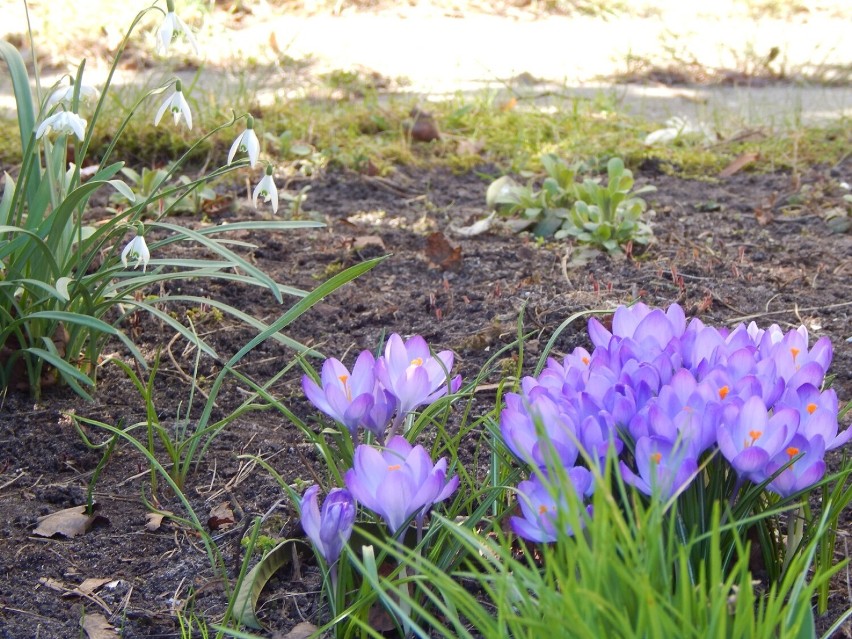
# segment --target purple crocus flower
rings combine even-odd
[[[588,325],[589,334],[595,346],[606,348],[612,338],[629,338],[640,344],[651,341],[661,350],[665,348],[673,338],[678,338],[684,333],[686,326],[684,310],[678,305],[673,303],[666,311],[650,308],[641,302],[631,306],[619,306],[613,315],[612,324],[612,331],[607,330],[596,318],[590,318]]]
[[[429,455],[421,445],[413,446],[401,436],[391,437],[383,451],[363,444],[358,446],[354,452],[353,467],[344,475],[345,484],[357,501],[378,514],[385,520],[392,533],[396,535],[411,516],[415,516],[418,526],[422,526],[423,519],[432,505],[449,497],[457,488],[459,481],[458,475],[447,480],[447,460],[443,458],[433,465]]]
[[[796,434],[785,449],[776,455],[767,465],[764,472],[766,478],[771,477],[787,464],[790,464],[768,484],[767,488],[783,497],[787,497],[814,484],[822,478],[825,473],[826,465],[823,459],[825,451],[825,445],[821,436],[814,437],[810,441],[800,434]]]
[[[371,432],[380,443],[383,442],[385,431],[390,422],[398,403],[397,399],[393,394],[386,390],[385,391],[377,381],[373,396],[374,400],[372,407],[365,414],[361,422],[364,428]]]
[[[461,377],[457,376],[448,382],[448,377],[453,365],[454,357],[451,351],[445,350],[433,357],[425,340],[420,336],[414,336],[404,342],[398,334],[392,334],[387,342],[384,355],[376,360],[375,373],[384,388],[393,394],[399,402],[397,419],[394,423],[393,431],[405,415],[422,405],[431,403],[450,392],[456,392],[461,384]]]
[[[759,396],[753,396],[739,406],[733,402],[723,409],[722,418],[717,428],[717,438],[720,450],[739,475],[750,479],[759,484],[765,477],[764,472],[768,462],[784,450],[792,438],[798,425],[798,415],[795,410],[787,408],[777,410],[770,416],[765,405]]]
[[[780,406],[794,408],[799,414],[799,425],[796,431],[809,440],[818,435],[822,437],[826,450],[833,450],[847,443],[852,437],[852,428],[845,429],[842,433],[838,434],[838,399],[835,391],[831,389],[822,392],[815,386],[811,384],[803,384],[796,388],[789,388],[778,404]]]
[[[375,403],[376,382],[374,372],[375,359],[370,352],[365,350],[360,354],[351,372],[336,358],[328,358],[323,365],[321,375],[321,386],[306,374],[301,380],[304,393],[314,406],[324,413],[345,426],[353,437],[359,425]]]
[[[558,526],[563,525],[561,533],[566,536],[574,535],[573,527],[567,522],[568,503],[561,488],[541,480],[537,475],[529,480],[521,482],[518,487],[518,499],[523,517],[512,516],[510,520],[511,529],[520,537],[533,542],[556,542],[560,533]],[[583,467],[575,467],[566,470],[567,480],[580,503],[593,494],[594,489],[593,474]],[[590,504],[586,509],[587,514],[591,516],[592,508]],[[557,501],[556,494],[560,496]]]
[[[690,456],[696,458],[716,443],[716,427],[721,411],[721,401],[708,383],[698,383],[688,369],[681,369],[672,378],[669,384],[662,387],[658,396],[652,399],[643,418],[631,422],[631,432],[636,440],[643,436],[657,436],[672,442],[680,440],[689,448]]]
[[[352,532],[356,513],[356,507],[352,496],[348,490],[339,488],[330,491],[320,512],[317,495],[320,486],[314,485],[307,489],[301,501],[301,523],[306,534],[329,565],[335,564],[340,555],[343,547],[348,540]]]
[[[529,399],[514,393],[509,393],[505,396],[506,406],[500,414],[500,428],[503,439],[511,451],[519,458],[530,464],[543,468],[553,461],[552,456],[567,467],[573,466],[577,459],[579,452],[577,446],[578,437],[576,425],[569,415],[565,414],[551,398],[544,387],[533,388]]]
[[[660,437],[642,437],[637,441],[635,451],[635,461],[639,473],[638,477],[624,462],[618,463],[625,483],[635,487],[646,495],[659,495],[666,500],[679,492],[697,475],[698,465],[695,457],[690,454],[688,446],[682,441],[673,442]]]

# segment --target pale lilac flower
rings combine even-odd
[[[162,55],[167,55],[172,41],[182,36],[184,36],[193,49],[196,55],[200,55],[198,45],[188,26],[175,14],[174,4],[173,0],[167,0],[167,11],[165,17],[158,30],[156,42],[156,52]]]
[[[227,164],[231,164],[237,152],[246,153],[251,167],[254,167],[258,160],[260,147],[258,139],[253,127],[254,121],[253,117],[249,115],[247,119],[247,128],[236,138],[231,147],[228,155]]]
[[[317,494],[320,486],[313,485],[305,492],[301,502],[301,523],[306,534],[329,565],[335,564],[352,532],[356,513],[356,507],[352,496],[348,490],[338,488],[329,492],[320,512]]]
[[[337,359],[329,358],[323,363],[320,386],[308,375],[303,375],[302,384],[304,393],[314,406],[333,419],[344,425],[354,438],[358,427],[373,407],[375,400],[374,391],[376,384],[373,371],[375,359],[370,352],[365,350],[359,355],[351,372]]]
[[[539,386],[528,398],[511,392],[505,396],[506,406],[500,414],[500,430],[504,441],[508,447],[516,456],[529,464],[544,468],[553,463],[555,457],[565,467],[572,467],[577,459],[579,451],[577,445],[578,440],[577,427],[571,417],[560,410],[543,388]]]
[[[125,247],[122,252],[120,257],[124,267],[128,267],[128,260],[136,259],[136,263],[133,268],[138,268],[141,264],[143,267],[143,272],[145,272],[150,258],[150,253],[143,235],[137,234]]]
[[[721,421],[717,428],[717,438],[720,451],[740,476],[748,478],[758,484],[765,477],[763,474],[768,462],[782,452],[792,438],[798,425],[798,414],[795,410],[787,408],[774,411],[770,417],[765,405],[759,396],[752,396],[739,407],[732,403],[724,408]]]
[[[156,127],[168,109],[173,115],[175,125],[177,125],[182,117],[185,119],[188,129],[192,130],[192,114],[188,103],[186,100],[182,91],[182,84],[180,80],[175,81],[175,90],[161,105],[155,117],[154,123]]]
[[[388,441],[385,448],[381,450],[365,445],[358,446],[354,453],[353,466],[344,476],[345,484],[357,501],[378,514],[385,520],[392,534],[396,535],[408,519],[414,516],[419,527],[431,506],[449,497],[457,488],[459,479],[457,475],[447,480],[447,460],[443,458],[433,465],[429,455],[421,445],[413,447],[402,436],[394,436]]]
[[[361,423],[364,428],[372,433],[380,443],[383,442],[386,429],[390,423],[398,403],[396,397],[388,391],[383,388],[377,381],[373,391],[374,403],[364,416]]]
[[[803,384],[796,388],[789,388],[777,406],[793,408],[799,415],[799,423],[797,431],[809,440],[818,435],[824,440],[826,450],[833,450],[847,443],[852,437],[852,428],[846,428],[843,432],[838,434],[838,399],[835,391],[831,388],[821,392],[817,387],[811,384]]]
[[[268,165],[264,176],[256,186],[253,192],[253,203],[255,208],[257,208],[257,202],[259,197],[263,197],[265,202],[271,202],[273,213],[277,213],[279,202],[277,189],[273,177],[273,167]]]
[[[84,140],[87,121],[75,113],[67,111],[61,111],[46,118],[39,126],[36,132],[36,139],[40,139],[49,131],[59,134],[74,134],[80,141]]]
[[[658,396],[650,400],[645,420],[647,427],[641,434],[661,437],[671,442],[681,439],[688,447],[691,455],[697,459],[703,452],[713,446],[716,441],[716,426],[721,416],[721,400],[709,384],[697,382],[688,369],[682,369],[674,375],[669,383],[661,388]],[[637,422],[633,422],[631,431],[638,440]]]
[[[684,442],[678,440],[673,442],[660,437],[642,437],[637,441],[635,451],[635,461],[638,472],[638,476],[623,462],[618,462],[624,482],[635,487],[646,495],[658,495],[666,500],[679,492],[697,475],[698,467],[696,458],[690,454],[688,447]]]
[[[632,306],[619,306],[613,315],[612,322],[612,331],[607,330],[596,318],[591,318],[588,323],[588,329],[590,337],[595,346],[606,348],[612,338],[630,338],[640,343],[646,340],[652,340],[662,349],[669,343],[672,338],[682,336],[686,327],[685,316],[682,308],[676,304],[672,304],[665,312],[660,309],[652,309],[642,303],[638,303]]]
[[[768,484],[767,488],[784,497],[788,497],[793,494],[811,486],[820,480],[825,473],[826,465],[823,459],[825,451],[825,444],[821,436],[816,436],[809,440],[800,434],[796,434],[784,450],[778,453],[765,467],[763,479],[771,477],[786,465],[788,466]]]
[[[457,376],[448,382],[448,377],[453,365],[454,357],[451,351],[445,350],[433,357],[425,340],[420,336],[413,336],[405,342],[395,333],[389,337],[383,356],[376,360],[376,375],[386,389],[390,391],[399,401],[399,415],[403,416],[422,405],[431,403],[450,392],[456,392],[461,385],[461,377]]]
[[[549,481],[543,481],[538,475],[518,485],[518,501],[521,507],[522,517],[513,516],[510,520],[510,525],[515,533],[526,540],[541,543],[555,542],[561,536],[572,536],[575,531],[569,522],[568,511],[569,507],[563,487],[554,485]],[[566,470],[566,479],[573,490],[579,503],[591,496],[594,490],[593,474],[583,467],[575,467]],[[584,517],[592,515],[592,508],[590,504],[586,509],[586,514],[580,514],[580,525],[584,526]]]

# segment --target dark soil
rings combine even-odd
[[[483,216],[485,183],[478,175],[404,169],[385,179],[335,172],[314,181],[306,207],[327,220],[328,228],[255,237],[254,260],[279,282],[309,290],[340,268],[389,252],[393,256],[319,304],[288,329],[289,336],[349,363],[360,349],[374,349],[389,332],[423,335],[435,349],[454,349],[460,373],[470,379],[498,349],[514,340],[521,311],[525,330],[535,332],[525,350],[528,374],[555,327],[577,310],[611,307],[639,296],[646,303],[663,306],[676,302],[708,322],[729,325],[753,319],[762,325],[808,326],[812,336],[829,335],[834,345],[834,385],[843,403],[852,397],[852,234],[832,234],[822,215],[842,200],[837,181],[852,182],[850,167],[816,170],[802,176],[739,174],[725,180],[687,181],[663,175],[648,165],[637,170],[640,183],[652,183],[659,189],[649,197],[657,242],[632,260],[600,257],[584,267],[565,266],[566,244],[537,242],[499,228],[469,239],[453,235],[450,225],[463,226]],[[222,582],[211,568],[199,538],[189,528],[167,520],[157,530],[147,530],[145,499],[152,499],[145,458],[127,445],[119,445],[96,485],[99,518],[88,533],[74,539],[34,536],[37,517],[85,503],[86,488],[101,455],[86,448],[67,416],[69,412],[113,424],[143,421],[145,409],[133,387],[116,366],[103,366],[94,403],[85,403],[66,388],[49,389],[37,404],[23,394],[8,394],[0,411],[0,638],[77,638],[84,614],[101,613],[128,638],[181,636],[174,611],[188,605],[209,620],[223,614],[226,604]],[[268,472],[239,455],[260,455],[289,482],[322,475],[322,465],[296,427],[275,411],[248,413],[221,432],[189,481],[185,491],[203,522],[213,507],[228,501],[236,524],[213,533],[233,581],[242,559],[240,539],[252,517],[271,513],[264,532],[283,537],[300,534],[292,507]],[[170,423],[187,404],[195,354],[155,321],[141,316],[133,334],[148,357],[163,348],[155,398],[162,421]],[[288,566],[266,589],[260,614],[270,637],[304,620],[319,622],[316,572],[308,558],[299,571]],[[265,289],[178,282],[170,291],[211,296],[271,323],[284,311]],[[234,320],[195,315],[196,328],[223,358],[230,357],[255,334]],[[240,370],[264,382],[293,359],[285,348],[271,341],[254,350]],[[315,419],[298,386],[298,370],[273,385],[273,392],[303,420]],[[851,604],[840,580],[820,625],[824,629]],[[217,400],[217,415],[225,415],[246,397],[244,390],[228,384]],[[586,342],[582,321],[565,331],[555,346],[560,353]],[[112,580],[89,598],[64,595],[90,577]],[[181,504],[162,487],[156,496],[160,508],[185,516]],[[220,366],[207,357],[200,364],[200,388],[207,389]],[[241,207],[220,214],[216,222],[252,218],[256,212]],[[89,427],[89,438],[104,442],[106,433]],[[494,397],[482,396],[477,405],[486,411]],[[852,517],[846,518],[843,530],[852,533]]]

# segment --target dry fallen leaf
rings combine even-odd
[[[383,250],[386,248],[383,240],[379,235],[364,235],[354,238],[352,244],[352,248],[354,251],[358,251],[370,246],[376,246]]]
[[[465,138],[458,141],[457,146],[457,155],[481,155],[485,148],[485,144],[482,140]]]
[[[438,231],[427,236],[427,244],[424,253],[428,261],[435,267],[445,270],[458,271],[461,267],[461,247],[453,247],[442,232]]]
[[[82,535],[89,530],[97,515],[93,514],[86,514],[86,506],[78,506],[59,511],[39,518],[37,526],[32,534],[48,537],[58,534],[71,538]]]
[[[118,639],[119,635],[102,614],[87,614],[82,620],[81,625],[86,634],[89,639]]]
[[[71,596],[79,594],[87,595],[91,595],[103,586],[112,580],[109,578],[86,578],[75,590],[68,593],[64,596]]]
[[[719,173],[719,177],[730,177],[732,176],[741,170],[746,166],[754,162],[759,158],[759,154],[754,152],[748,152],[740,155]]]
[[[227,528],[235,523],[234,513],[230,507],[229,502],[226,501],[221,503],[213,508],[210,512],[208,520],[208,527],[213,531]]]
[[[161,527],[164,517],[174,514],[169,511],[162,511],[160,512],[152,512],[146,514],[146,522],[145,527],[147,530],[152,532],[157,530]]]
[[[301,622],[291,629],[287,634],[282,636],[281,639],[307,639],[313,635],[318,630],[316,626],[308,622]]]
[[[465,237],[473,237],[489,231],[497,212],[492,211],[486,218],[481,219],[469,226],[461,227],[450,225],[450,230],[457,235]]]

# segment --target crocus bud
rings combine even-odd
[[[319,487],[313,484],[305,493],[301,501],[301,523],[306,534],[329,565],[335,564],[340,555],[343,547],[351,535],[354,524],[356,509],[354,501],[349,491],[345,489],[334,489],[328,494],[320,512],[317,495]]]

